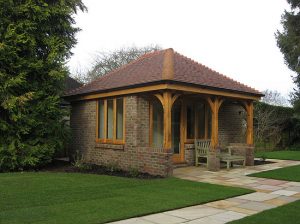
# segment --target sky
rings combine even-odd
[[[276,90],[287,97],[294,87],[292,79],[293,74],[284,63],[283,56],[276,44],[275,32],[282,29],[280,22],[282,13],[290,6],[283,0],[184,0],[82,0],[88,9],[87,13],[78,13],[75,17],[76,25],[82,29],[76,36],[78,41],[77,45],[71,50],[74,54],[68,62],[71,72],[88,70],[92,65],[97,52],[113,51],[122,47],[135,46],[140,47],[148,45],[158,45],[164,48],[172,48],[176,51],[217,71],[238,81],[261,91],[267,89]]]

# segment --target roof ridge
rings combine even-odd
[[[162,74],[162,79],[165,80],[172,80],[174,77],[174,50],[171,48],[169,48],[165,50],[164,55],[163,63]]]
[[[232,78],[217,71],[201,63],[190,58],[179,53],[175,51],[174,53],[177,54],[182,57],[185,58],[195,64],[197,64],[204,67],[205,68],[217,74],[238,84],[248,88],[258,93],[260,93],[259,90],[258,90],[247,85],[236,80],[235,80]]]
[[[72,90],[67,92],[66,95],[72,94],[72,93],[77,91],[81,89],[91,85],[95,83],[100,81],[105,78],[128,67],[129,66],[138,62],[143,59],[147,58],[151,56],[156,55],[164,51],[168,50],[169,49],[165,49],[163,50],[158,50],[151,52],[146,53],[140,56],[136,59],[113,70],[97,78],[91,82],[81,86]]]

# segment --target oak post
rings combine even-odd
[[[246,106],[247,116],[247,137],[246,141],[249,146],[252,146],[253,144],[253,102],[249,102],[244,106]]]
[[[224,100],[217,97],[213,100],[209,97],[207,99],[209,105],[211,109],[212,119],[211,139],[211,147],[214,151],[217,148],[218,144],[218,119],[219,109],[222,104]]]
[[[163,146],[165,151],[167,151],[171,149],[171,116],[172,100],[172,96],[171,92],[167,91],[166,90],[163,94],[163,100],[164,118],[164,142]]]

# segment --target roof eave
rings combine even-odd
[[[198,88],[210,90],[224,92],[240,94],[251,97],[255,97],[259,99],[260,97],[265,96],[261,93],[255,93],[236,90],[230,89],[213,87],[209,86],[183,82],[179,81],[171,80],[158,80],[158,81],[136,84],[128,86],[121,87],[108,89],[104,90],[93,91],[85,93],[80,94],[68,95],[63,96],[64,99],[70,101],[83,100],[87,98],[87,96],[93,95],[102,94],[119,91],[127,90],[144,87],[154,86],[162,84],[174,84],[193,87],[198,87]],[[167,88],[160,88],[163,89],[169,89]],[[176,88],[172,89],[176,91]]]

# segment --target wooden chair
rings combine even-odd
[[[198,166],[200,164],[202,164],[208,166],[207,160],[208,156],[208,154],[211,144],[211,140],[203,140],[195,139],[195,165]],[[200,158],[204,158],[206,159],[206,163],[200,163],[199,161]]]

